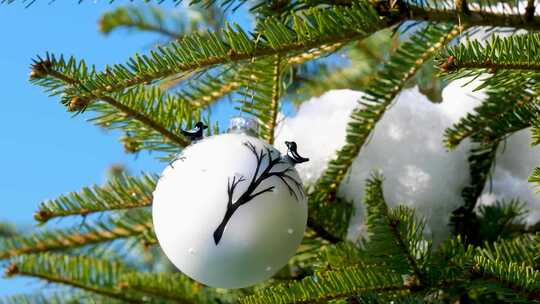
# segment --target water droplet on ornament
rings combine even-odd
[[[189,248],[188,251],[190,254],[194,255],[195,253],[195,249],[193,248]]]
[[[290,227],[287,231],[288,234],[293,234],[294,230],[291,228]]]
[[[265,270],[267,271],[271,271],[272,269],[272,267],[271,266],[267,266]]]

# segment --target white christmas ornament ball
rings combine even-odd
[[[212,287],[231,288],[241,288],[266,280],[282,268],[295,253],[303,237],[307,222],[307,202],[300,178],[294,166],[273,147],[261,140],[244,134],[223,134],[198,141],[184,149],[178,159],[165,169],[154,192],[153,209],[153,223],[159,244],[170,261],[185,274],[196,280]]]

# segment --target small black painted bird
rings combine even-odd
[[[201,140],[203,137],[203,130],[208,128],[203,122],[199,121],[200,122],[197,122],[194,129],[186,131],[185,130],[181,130],[182,134],[187,137],[192,141]]]
[[[299,155],[297,151],[297,146],[296,142],[292,141],[293,142],[285,141],[285,143],[288,149],[287,154],[288,158],[290,158],[293,163],[298,164],[296,163],[301,163],[309,161],[309,158],[305,158]]]

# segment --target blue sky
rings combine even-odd
[[[123,148],[117,141],[118,134],[105,132],[84,121],[83,117],[72,117],[59,103],[58,98],[50,98],[28,82],[29,65],[35,56],[49,51],[56,54],[75,55],[99,66],[109,63],[120,63],[135,52],[147,50],[158,37],[151,34],[129,34],[125,32],[116,32],[107,37],[97,32],[97,21],[102,12],[114,8],[117,4],[109,5],[107,1],[97,2],[87,1],[79,5],[74,1],[57,1],[51,4],[46,1],[39,1],[26,10],[22,4],[0,5],[0,32],[3,43],[0,49],[0,163],[3,173],[0,177],[0,220],[8,220],[24,227],[32,227],[34,223],[32,216],[39,202],[66,192],[77,190],[83,186],[103,182],[108,168],[111,164],[124,164],[132,174],[143,170],[159,172],[164,166],[143,152],[137,157],[124,154]],[[20,279],[0,280],[0,296],[31,291],[43,285],[33,280]],[[213,109],[223,124],[232,113],[227,104],[222,104]],[[48,227],[54,227],[55,222],[51,222]]]

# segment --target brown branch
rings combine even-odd
[[[453,72],[465,69],[469,70],[474,69],[485,69],[492,73],[496,72],[498,70],[517,70],[536,71],[540,71],[540,63],[536,62],[515,62],[511,63],[499,62],[494,62],[488,58],[482,61],[457,61],[454,57],[451,63],[445,62],[438,66],[446,72]]]
[[[403,291],[407,291],[410,290],[410,287],[402,285],[390,285],[392,286],[377,287],[355,288],[352,290],[348,290],[344,292],[330,292],[321,297],[316,299],[300,300],[295,301],[294,303],[301,304],[314,303],[318,303],[329,302],[327,301],[343,298],[351,295],[352,294],[373,293],[373,294]]]
[[[461,23],[467,24],[469,26],[500,26],[516,28],[521,28],[531,30],[540,30],[540,17],[534,15],[527,17],[521,14],[513,14],[497,13],[478,10],[471,10],[469,7],[466,12],[462,10],[462,14],[459,14]],[[457,10],[453,9],[428,8],[405,4],[398,0],[402,19],[429,21],[434,22],[446,22],[453,23],[457,22]],[[400,17],[390,15],[388,19],[394,20]]]
[[[166,129],[157,122],[146,116],[126,106],[113,98],[109,96],[104,95],[98,96],[94,95],[95,99],[100,99],[121,111],[127,114],[129,120],[129,116],[137,120],[153,129],[159,133],[167,139],[177,144],[182,147],[184,147],[190,144],[190,141]]]
[[[314,231],[318,236],[331,243],[337,243],[343,241],[343,239],[339,237],[334,236],[334,235],[326,230],[323,226],[319,225],[315,219],[310,216],[308,218],[307,225],[310,229]]]
[[[535,4],[535,0],[528,0],[525,12],[525,19],[527,22],[531,22],[534,18],[534,16],[536,9]]]

